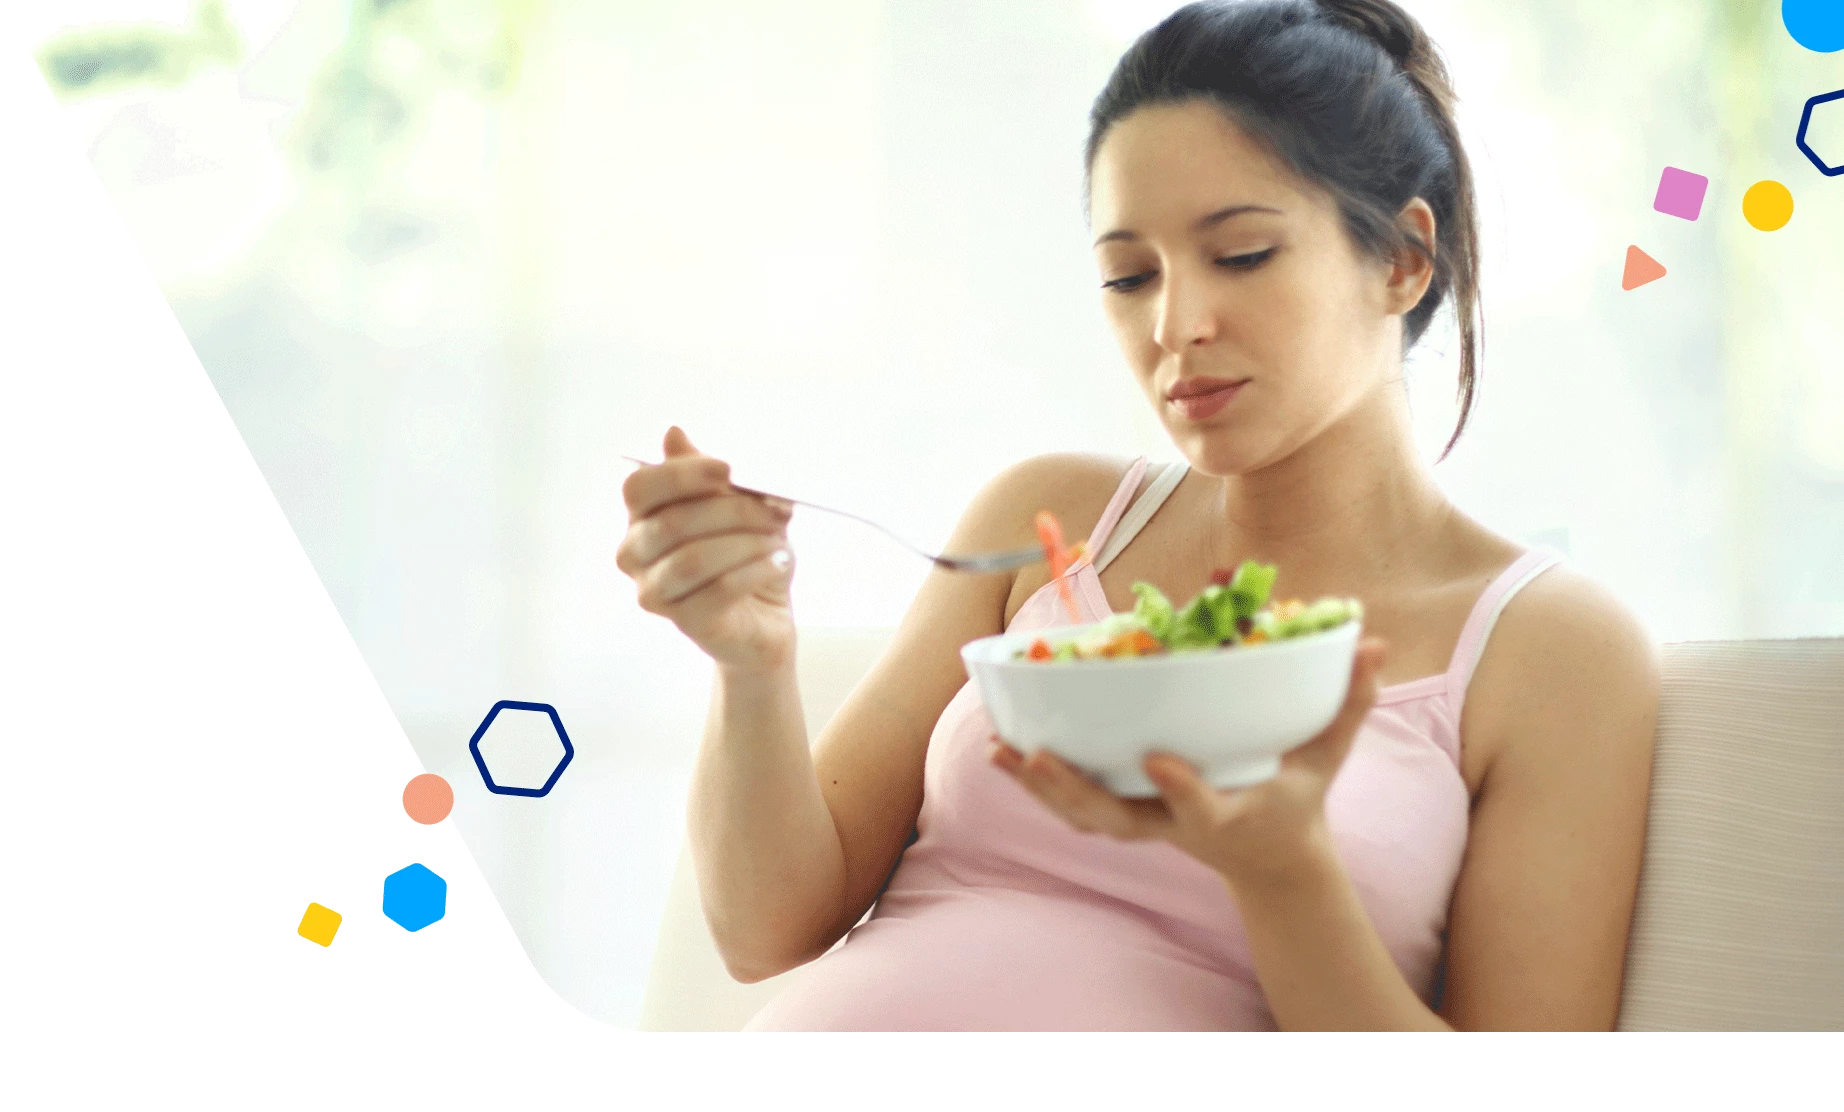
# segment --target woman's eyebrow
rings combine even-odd
[[[1237,205],[1218,210],[1203,217],[1194,223],[1193,230],[1201,232],[1237,215],[1253,212],[1261,212],[1279,215],[1285,215],[1279,210],[1271,207],[1258,205]],[[1132,241],[1139,238],[1137,233],[1126,229],[1116,229],[1106,233],[1097,239],[1093,245],[1097,247],[1106,242],[1117,241]]]

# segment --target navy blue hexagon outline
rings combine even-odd
[[[1834,167],[1827,165],[1805,140],[1814,108],[1821,104],[1844,98],[1844,88],[1832,92],[1811,97],[1805,104],[1796,139],[1796,143],[1801,152],[1826,176],[1836,176],[1844,173],[1844,163]]]
[[[494,704],[470,739],[469,750],[488,790],[496,794],[530,797],[543,797],[550,792],[574,756],[573,746],[554,707],[548,704],[508,700],[503,700]],[[564,755],[543,786],[535,789],[496,785],[480,751],[479,743],[499,712],[507,709],[538,711],[548,715],[564,748]]]

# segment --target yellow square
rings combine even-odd
[[[298,934],[324,947],[329,947],[342,921],[342,915],[318,903],[310,902],[298,927]]]

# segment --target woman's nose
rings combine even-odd
[[[1175,353],[1193,344],[1209,342],[1215,338],[1217,329],[1216,313],[1204,283],[1193,277],[1176,273],[1168,273],[1159,295],[1154,337],[1159,346]]]

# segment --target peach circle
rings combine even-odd
[[[452,809],[454,798],[452,788],[445,779],[438,775],[427,773],[412,778],[405,787],[402,798],[403,806],[407,814],[416,822],[427,825],[439,823],[448,816]]]

